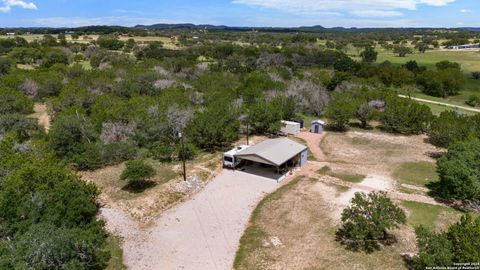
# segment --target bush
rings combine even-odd
[[[133,160],[135,161],[130,161],[126,163],[126,167],[122,173],[120,177],[121,180],[128,181],[129,184],[134,185],[140,184],[147,181],[151,178],[156,175],[156,173],[153,167],[142,160]]]
[[[22,142],[30,138],[36,132],[40,130],[38,125],[36,119],[28,118],[24,115],[18,114],[7,114],[3,115],[0,115],[0,135],[8,133],[13,133],[15,136],[15,138]]]
[[[443,198],[453,200],[462,200],[471,201],[476,203],[480,203],[480,139],[472,139],[472,140],[461,142],[457,142],[451,145],[450,146],[447,153],[437,161],[437,170],[440,178],[439,182],[433,184],[432,188],[435,194]]]
[[[16,113],[25,114],[29,114],[33,112],[33,102],[24,94],[19,91],[11,89],[0,89],[0,114],[9,114]]]
[[[451,267],[457,263],[471,263],[480,261],[480,216],[473,216],[468,214],[463,216],[459,222],[449,227],[448,231],[438,233],[432,232],[422,227],[416,229],[417,243],[419,250],[418,255],[413,258],[412,266],[415,269],[421,270],[434,267]]]
[[[62,162],[54,158],[44,149],[38,149],[33,146],[31,150],[19,152],[15,150],[15,143],[10,140],[2,140],[0,144],[0,218],[1,222],[0,239],[0,269],[22,269],[31,268],[44,270],[51,269],[103,269],[108,261],[110,255],[104,250],[106,235],[102,222],[97,221],[98,207],[96,203],[98,192],[93,184],[87,184],[62,164]]]
[[[479,106],[480,106],[480,96],[474,95],[470,95],[467,101],[465,101],[465,105],[466,104],[472,107]]]
[[[474,72],[472,72],[472,77],[477,80],[479,80],[480,78],[480,72],[478,71]]]
[[[345,93],[335,93],[332,98],[325,110],[325,115],[329,120],[328,124],[330,128],[336,130],[341,131],[345,131],[351,118],[355,117],[355,106],[353,97]]]
[[[430,109],[428,106],[419,104],[411,100],[398,98],[394,97],[387,100],[385,111],[381,117],[381,121],[384,129],[389,132],[404,134],[418,134],[426,131],[429,124],[432,118],[432,114]]]
[[[459,115],[459,114],[453,111],[444,111],[439,116],[434,118],[427,132],[431,143],[436,146],[443,147],[448,147],[451,143],[467,139],[472,133],[472,124],[468,116]]]
[[[402,224],[406,224],[406,216],[403,210],[392,202],[387,196],[385,192],[373,192],[367,195],[359,192],[355,194],[350,206],[344,209],[342,213],[342,225],[336,234],[338,240],[348,248],[356,251],[363,250],[367,252],[371,252],[376,249],[380,248],[379,243],[389,244],[393,237],[389,235],[388,230],[395,228]]]

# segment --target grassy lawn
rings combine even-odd
[[[400,204],[409,211],[407,222],[410,226],[416,227],[421,225],[427,228],[432,229],[445,229],[449,225],[453,223],[457,222],[461,214],[460,212],[448,207],[442,206],[432,205],[416,202],[408,201],[404,201]]]
[[[320,169],[317,172],[320,174],[328,175],[342,180],[345,181],[354,183],[358,183],[362,182],[365,178],[366,177],[365,175],[353,174],[334,172],[333,172],[331,168],[327,166],[325,166]]]
[[[420,161],[422,162],[408,162],[404,163],[397,167],[393,173],[393,176],[401,183],[420,186],[424,187],[427,183],[438,181],[438,175],[436,171],[436,167],[435,163]]]
[[[261,219],[262,210],[266,205],[271,204],[275,201],[280,199],[283,195],[294,187],[302,178],[298,178],[293,180],[289,183],[283,186],[276,191],[264,197],[256,207],[252,213],[250,219],[249,224],[245,231],[240,240],[240,245],[236,253],[234,261],[234,269],[239,269],[237,268],[248,266],[246,269],[249,269],[248,262],[248,256],[253,253],[258,249],[262,248],[263,242],[262,240],[266,237],[266,233],[258,223],[259,219]]]
[[[123,253],[120,240],[117,237],[113,236],[109,236],[106,240],[106,247],[105,247],[110,253],[111,257],[108,264],[106,268],[106,270],[124,270],[128,269],[126,267],[123,263]]]
[[[389,61],[394,64],[404,64],[409,61],[414,60],[420,65],[423,65],[432,68],[434,67],[436,63],[445,60],[456,62],[460,63],[464,71],[469,74],[474,71],[480,71],[480,51],[452,51],[430,50],[423,54],[419,53],[410,54],[405,57],[399,57],[391,51],[379,50],[377,61],[379,63],[386,61]]]
[[[404,64],[409,61],[414,60],[420,65],[426,66],[429,68],[434,68],[436,63],[445,60],[457,62],[461,65],[466,77],[466,83],[463,89],[460,91],[459,95],[453,96],[446,99],[432,97],[422,94],[415,94],[416,97],[443,102],[450,103],[455,105],[466,106],[465,101],[472,95],[480,96],[480,80],[474,80],[471,76],[472,71],[480,71],[480,51],[450,51],[432,50],[422,54],[418,53],[410,54],[405,57],[399,57],[392,52],[381,49],[378,56],[377,62],[381,63],[385,61],[389,61],[394,64]],[[443,111],[446,109],[440,106],[431,109],[438,111]]]

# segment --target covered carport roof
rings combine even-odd
[[[277,167],[285,163],[308,148],[306,146],[286,138],[280,138],[278,139],[269,139],[251,147],[237,153],[235,156],[241,159],[272,165]]]

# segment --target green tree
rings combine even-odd
[[[8,73],[13,66],[13,64],[11,60],[5,57],[0,57],[0,75],[3,75]]]
[[[418,227],[415,231],[417,239],[417,244],[419,251],[417,255],[413,258],[412,265],[414,269],[422,270],[428,267],[447,267],[453,265],[453,258],[452,245],[451,243],[444,233],[438,233],[432,232],[427,229],[423,227]]]
[[[403,210],[392,202],[387,196],[385,192],[372,192],[368,194],[358,192],[355,195],[350,206],[344,209],[342,213],[342,226],[337,232],[337,239],[348,248],[354,250],[363,250],[367,252],[371,252],[380,248],[379,243],[388,243],[392,238],[388,230],[396,228],[400,225],[406,223],[406,216]]]
[[[236,139],[238,138],[239,123],[238,118],[238,114],[227,105],[228,101],[219,101],[209,106],[202,112],[197,112],[194,117],[187,130],[189,137],[192,138],[193,143],[200,148],[206,150],[212,150],[226,146]]]
[[[126,167],[122,173],[120,177],[121,180],[128,181],[129,184],[134,185],[140,185],[150,179],[156,175],[155,169],[144,161],[142,160],[134,160],[126,163]]]
[[[394,52],[396,55],[397,53],[399,57],[404,57],[408,54],[410,54],[412,53],[412,49],[408,47],[400,45],[398,45],[394,47]]]
[[[480,261],[480,216],[473,217],[470,213],[462,216],[460,221],[450,226],[446,232],[432,232],[422,227],[416,228],[417,242],[419,250],[418,254],[413,259],[412,265],[414,269],[425,269],[428,267],[452,267],[456,263],[471,263]]]
[[[365,50],[359,55],[362,57],[362,61],[365,63],[371,64],[375,62],[376,62],[378,54],[373,47],[369,46],[365,48]]]
[[[476,80],[480,80],[480,72],[478,71],[474,72],[472,72],[472,77]]]
[[[443,111],[438,117],[434,117],[432,122],[429,128],[427,133],[429,137],[430,143],[436,146],[443,147],[448,147],[452,143],[466,139],[472,135],[472,124],[470,121],[468,116],[461,115],[453,111]]]
[[[346,93],[334,93],[331,100],[326,108],[325,112],[325,116],[329,119],[328,125],[332,128],[336,130],[342,131],[346,129],[351,118],[355,117],[355,106],[353,97]]]
[[[98,207],[96,203],[98,192],[93,184],[88,184],[82,180],[51,155],[43,146],[32,145],[29,150],[19,151],[14,141],[8,139],[0,141],[0,167],[2,172],[0,176],[0,228],[0,269],[24,269],[29,268],[45,270],[50,269],[103,269],[108,261],[110,255],[104,250],[106,235],[102,222],[97,221]]]
[[[432,114],[429,107],[408,99],[403,99],[395,97],[392,97],[387,100],[385,111],[380,118],[384,129],[389,132],[404,134],[418,134],[426,131],[429,124],[432,118]]]
[[[29,114],[33,112],[33,103],[26,95],[19,91],[10,89],[0,89],[0,114],[9,114],[16,113],[25,114]]]
[[[454,143],[449,146],[448,151],[444,156],[437,161],[437,169],[440,181],[432,185],[433,192],[445,199],[471,201],[476,203],[480,202],[480,139],[474,139],[466,141],[462,141]]]
[[[101,35],[97,40],[98,45],[103,49],[112,50],[119,50],[124,47],[124,42],[119,40],[118,37],[109,35]]]

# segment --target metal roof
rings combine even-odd
[[[239,158],[272,165],[275,166],[279,166],[283,164],[295,156],[307,149],[306,146],[286,138],[279,138],[277,139],[271,139],[264,141],[260,143],[237,153],[235,156]]]

